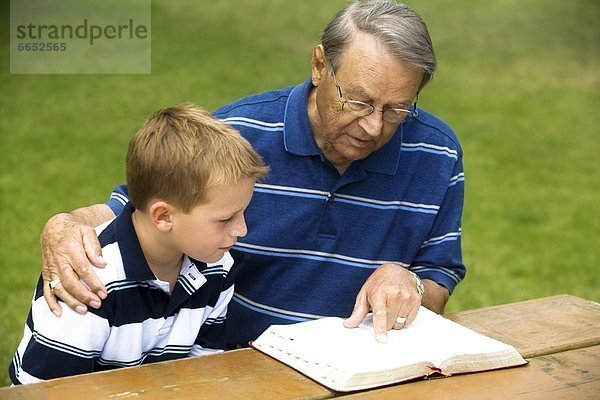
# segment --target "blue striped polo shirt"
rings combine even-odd
[[[216,263],[207,264],[185,257],[177,282],[170,296],[168,283],[158,280],[150,269],[145,259],[131,220],[131,208],[127,206],[118,217],[96,229],[107,265],[104,269],[97,269],[96,273],[106,286],[109,294],[98,310],[92,309],[85,315],[78,314],[63,304],[63,314],[59,319],[51,313],[43,296],[42,278],[38,283],[26,324],[23,338],[9,367],[9,377],[14,384],[25,384],[65,376],[211,353],[222,350],[226,343],[225,322],[227,307],[233,293],[233,277],[229,273],[233,260],[228,252]]]
[[[269,176],[255,187],[253,198],[246,212],[248,235],[239,240],[231,252],[236,264],[234,269],[236,288],[228,313],[229,343],[243,345],[255,338],[271,324],[291,323],[327,316],[349,317],[359,290],[371,273],[383,263],[392,262],[406,267],[424,279],[431,279],[452,291],[465,275],[461,252],[461,220],[464,192],[462,149],[452,129],[437,117],[423,110],[417,116],[404,122],[386,145],[366,158],[355,162],[341,175],[324,157],[313,138],[307,111],[307,98],[312,85],[310,79],[297,86],[247,97],[217,110],[215,116],[238,129],[260,154],[271,169]],[[126,199],[126,188],[119,187],[107,204],[117,213]]]

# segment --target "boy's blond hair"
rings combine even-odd
[[[144,125],[130,141],[126,158],[126,176],[131,204],[137,209],[146,210],[151,200],[164,200],[186,213],[205,201],[208,189],[220,184],[234,184],[244,178],[261,179],[268,171],[260,156],[242,136],[232,127],[220,121],[204,110],[188,103],[175,106],[162,109],[149,118]]]

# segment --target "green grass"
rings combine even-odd
[[[597,161],[600,150],[600,44],[600,4],[594,0],[489,0],[406,0],[427,20],[440,63],[437,76],[421,96],[421,105],[439,115],[455,128],[464,147],[467,190],[463,230],[464,258],[469,273],[451,299],[447,310],[454,311],[563,293],[599,301],[600,165]],[[17,345],[40,268],[39,234],[47,218],[57,212],[104,201],[113,186],[124,181],[123,162],[127,141],[150,113],[163,106],[188,100],[212,109],[249,94],[299,83],[309,75],[309,57],[323,25],[346,1],[319,1],[250,0],[242,2],[190,1],[169,2],[154,0],[152,8],[152,75],[9,75],[8,5],[2,4],[0,53],[3,65],[0,82],[0,385],[7,385],[6,368]]]

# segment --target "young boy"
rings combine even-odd
[[[239,133],[202,110],[188,103],[158,111],[131,140],[126,159],[126,173],[130,202],[119,216],[96,229],[108,267],[96,271],[109,291],[100,308],[81,315],[64,306],[62,317],[58,318],[50,312],[42,294],[42,278],[38,282],[24,331],[24,336],[9,367],[9,376],[14,384],[25,384],[53,378],[217,352],[224,348],[227,305],[233,294],[233,279],[229,272],[233,261],[228,251],[247,231],[243,214],[250,201],[255,181],[268,172],[260,157]],[[51,285],[61,284],[54,280]]]

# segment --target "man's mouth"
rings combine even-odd
[[[368,139],[365,140],[351,136],[347,136],[349,137],[352,144],[357,147],[366,147],[370,145],[371,141]]]

